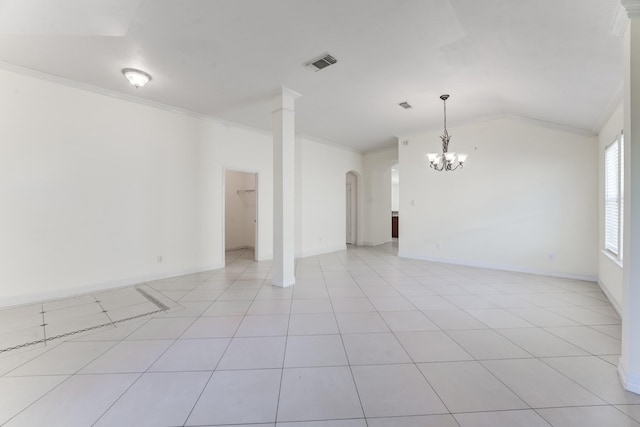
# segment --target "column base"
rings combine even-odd
[[[286,279],[272,279],[272,285],[278,287],[287,288],[285,287],[293,286],[295,283],[295,276],[294,278]]]
[[[621,382],[624,388],[628,391],[638,394],[640,394],[640,375],[631,373],[627,373],[621,359],[618,365],[618,374]]]

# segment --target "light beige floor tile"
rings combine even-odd
[[[348,364],[342,340],[339,335],[316,335],[314,336],[289,336],[287,342],[285,357],[285,367],[310,367],[333,366],[339,366]]]
[[[336,317],[338,324],[341,333],[345,334],[352,333],[363,333],[388,332],[389,330],[382,318],[379,314],[375,312],[369,313],[337,313]]]
[[[192,338],[219,338],[232,337],[236,332],[243,318],[240,316],[221,316],[219,317],[200,317],[182,334],[181,338],[187,339]]]
[[[214,373],[194,408],[185,425],[207,425],[257,423],[275,423],[281,375],[281,369],[268,369],[270,370],[226,371],[218,371]]]
[[[351,372],[348,367],[319,367],[317,368],[293,368],[284,370],[278,412],[278,421],[324,420],[358,418],[364,417]]]
[[[268,315],[263,316],[245,316],[237,330],[235,335],[239,337],[264,336],[283,336],[287,334],[289,319],[288,315]]]
[[[529,405],[534,408],[587,405],[601,405],[605,402],[568,378],[537,359],[513,359],[509,360],[497,360],[480,362]]]
[[[370,334],[345,334],[342,336],[350,365],[368,365],[379,364],[402,363],[411,363],[412,361],[409,356],[392,333],[374,333]]]
[[[153,318],[126,338],[128,340],[140,340],[163,339],[177,339],[193,324],[194,320],[193,318]]]
[[[283,366],[286,337],[263,337],[241,338],[236,338],[232,339],[221,360],[217,368],[218,370],[251,369],[282,368]]]
[[[7,374],[11,376],[59,375],[70,374],[74,374],[88,364],[103,354],[110,348],[116,344],[115,342],[106,341],[104,342],[64,342],[43,354],[35,358]]]
[[[332,305],[335,313],[350,313],[369,312],[373,312],[376,310],[367,298],[349,298],[332,298]]]
[[[367,421],[364,419],[353,419],[349,420],[331,420],[317,421],[295,422],[281,422],[277,423],[277,427],[367,427]],[[249,427],[254,427],[252,426],[246,426]]]
[[[555,427],[595,427],[610,426],[633,427],[640,427],[640,423],[611,406],[597,406],[593,407],[576,407],[541,409],[537,411],[544,418]]]
[[[130,426],[134,427],[168,425],[183,425],[194,405],[211,376],[211,372],[173,372],[171,373],[146,373],[128,389],[120,399],[96,422],[94,426]]]
[[[470,354],[475,358],[479,360],[496,359],[523,358],[527,358],[532,357],[532,355],[511,341],[505,338],[493,330],[486,329],[484,330],[469,330],[449,331],[448,335],[452,338]],[[521,330],[529,330],[527,328]]]
[[[441,414],[448,412],[445,407],[431,387],[413,364],[394,365],[354,366],[352,370],[366,417],[380,417],[418,415]]]
[[[333,309],[329,298],[305,299],[294,299],[292,304],[291,313],[294,314],[303,314],[326,313],[333,313]]]
[[[422,312],[440,328],[443,330],[456,330],[479,329],[486,329],[489,327],[462,310],[454,309],[448,310],[422,310]]]
[[[412,311],[416,310],[416,307],[408,301],[405,297],[401,296],[395,297],[371,297],[370,301],[379,312],[389,312],[408,311]]]
[[[430,320],[421,311],[407,311],[395,312],[389,311],[380,313],[386,323],[392,331],[397,332],[424,331],[435,331],[440,329],[437,325]]]
[[[63,376],[44,376],[22,377],[4,377],[0,378],[0,408],[0,423],[4,423],[30,405],[69,377],[65,375]]]
[[[140,374],[114,374],[112,375],[77,375],[70,378],[59,386],[12,419],[6,426],[18,427],[45,426],[90,426],[139,378]]]
[[[632,418],[639,422],[640,422],[640,405],[618,405],[615,407]]]
[[[541,360],[559,371],[599,397],[611,404],[640,404],[640,395],[629,392],[623,389],[618,375],[617,368],[595,356],[588,356],[584,357],[570,357],[546,358]]]
[[[532,324],[512,314],[504,309],[469,309],[471,310],[466,310],[466,312],[491,328],[497,329],[502,328],[518,328],[535,327]]]
[[[500,329],[499,333],[523,348],[536,357],[572,356],[587,355],[585,351],[554,335],[540,328],[521,328],[517,329]]]
[[[282,315],[286,314],[288,315],[291,311],[291,301],[283,299],[272,299],[270,300],[255,300],[251,305],[247,313],[249,315],[276,315],[280,314]]]
[[[217,339],[182,339],[175,342],[149,369],[149,371],[161,372],[176,371],[203,371],[201,370],[213,371],[216,367],[230,341],[230,338],[219,338]]]
[[[552,427],[548,423],[533,410],[520,410],[516,411],[508,411],[486,412],[453,414],[460,427],[496,427],[500,426],[519,427]]]
[[[448,362],[446,363],[427,363],[417,365],[427,380],[450,411],[454,413],[461,412],[472,412],[523,409],[529,408],[525,403],[487,370],[479,362]]]
[[[118,343],[112,347],[106,352],[82,369],[80,372],[88,374],[105,373],[121,373],[144,372],[165,352],[173,342],[169,340],[151,340],[147,341],[123,341]]]
[[[414,362],[430,362],[471,360],[474,358],[468,353],[445,333],[440,331],[428,331],[426,332],[406,332],[396,333],[396,336],[406,351],[407,351]]]
[[[590,353],[597,355],[611,355],[620,354],[621,350],[621,341],[603,333],[586,326],[579,326],[577,327],[555,327],[543,328],[547,331],[577,346]]]
[[[428,416],[417,416],[382,418],[367,418],[368,427],[459,427],[454,418],[450,415],[430,415]]]
[[[251,301],[216,301],[201,315],[206,316],[242,316],[246,314],[249,308],[252,303]]]

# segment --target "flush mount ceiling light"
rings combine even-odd
[[[462,167],[467,158],[467,154],[456,153],[448,151],[449,142],[451,137],[448,133],[446,126],[446,101],[449,97],[449,95],[445,94],[439,97],[443,100],[444,108],[444,133],[440,137],[442,141],[442,153],[428,153],[427,157],[429,161],[430,167],[438,171],[452,171]]]
[[[149,74],[143,71],[137,69],[129,68],[125,68],[121,70],[123,74],[134,87],[138,88],[142,87],[149,82],[153,78]]]

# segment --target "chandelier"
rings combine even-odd
[[[443,101],[444,107],[444,133],[440,137],[442,141],[442,153],[428,153],[427,156],[430,166],[437,171],[452,171],[462,167],[467,158],[467,154],[456,153],[447,151],[451,137],[448,133],[446,126],[446,101],[449,97],[448,93],[440,96]]]

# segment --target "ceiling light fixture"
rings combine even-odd
[[[462,167],[467,158],[467,154],[457,153],[448,151],[448,147],[451,136],[448,133],[446,126],[446,101],[449,97],[448,93],[440,96],[443,101],[444,107],[444,134],[440,136],[442,143],[442,154],[438,153],[428,153],[427,157],[429,161],[430,167],[438,171],[452,171]]]
[[[134,87],[138,88],[142,87],[148,83],[152,78],[149,74],[143,71],[137,69],[129,68],[122,69],[122,73]]]

